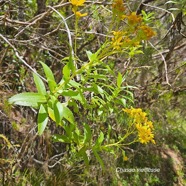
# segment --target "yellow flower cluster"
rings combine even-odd
[[[143,21],[143,19],[141,15],[136,15],[136,12],[133,12],[128,15],[125,15],[124,13],[124,9],[123,2],[119,0],[115,0],[113,4],[113,9],[116,11],[112,13],[115,14],[116,18],[118,18],[121,20],[125,20],[127,23],[123,30],[117,31],[113,31],[112,45],[114,50],[119,50],[126,47],[135,47],[139,46],[141,41],[144,40],[148,40],[157,34],[153,31],[153,29],[146,25]],[[121,5],[123,6],[118,6]]]
[[[69,0],[70,3],[74,6],[83,6],[83,5],[85,2],[85,0]]]
[[[124,48],[131,47],[136,47],[140,46],[140,42],[143,40],[148,40],[152,37],[156,35],[156,33],[148,26],[144,23],[142,18],[140,15],[136,15],[135,11],[134,13],[133,11],[132,13],[128,15],[124,15],[124,13],[122,13],[122,15],[118,13],[118,16],[116,17],[122,16],[122,19],[124,19],[127,21],[127,25],[125,26],[123,30],[113,31],[112,30],[113,35],[112,39],[111,44],[114,50],[120,50]],[[116,5],[119,5],[120,0],[116,0],[114,5],[117,7]],[[118,11],[119,13],[119,10]]]
[[[123,16],[123,18],[127,18],[129,26],[130,25],[138,24],[142,22],[142,17],[140,15],[136,15],[136,12],[132,12],[131,14],[127,16]]]
[[[144,112],[143,112],[141,108],[136,108],[138,109],[133,108],[129,109],[124,109],[122,110],[128,114],[130,118],[132,118],[136,128],[138,132],[138,138],[140,143],[146,144],[150,142],[154,143],[155,144],[154,136],[153,132],[154,126],[153,128],[153,123],[151,121],[150,122],[146,116],[147,114]]]
[[[72,5],[73,6],[72,10],[77,18],[83,17],[88,15],[87,14],[87,13],[82,14],[81,12],[77,11],[78,7],[80,6],[84,6],[85,0],[69,0],[69,1]]]
[[[112,5],[114,17],[118,17],[116,18],[121,19],[124,13],[125,9],[123,2],[123,0],[114,0]]]
[[[115,32],[117,31],[113,31],[114,38],[113,36],[112,41],[113,48],[117,50],[120,49],[120,48],[123,43],[123,32],[119,31]]]
[[[140,15],[136,15],[136,12],[132,12],[130,15],[126,16],[124,14],[123,18],[126,19],[127,19],[128,23],[129,26],[133,26],[135,28],[134,31],[136,33],[137,37],[140,35],[141,32],[141,36],[139,38],[142,40],[147,40],[156,35],[156,34],[150,27],[143,23],[142,18]]]
[[[146,25],[143,25],[139,27],[139,30],[140,28],[146,37],[146,39],[150,39],[152,37],[156,35],[156,34],[151,28]]]

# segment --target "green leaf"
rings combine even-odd
[[[110,138],[111,134],[110,136],[112,129],[111,125],[108,125],[107,138],[107,142],[109,142]]]
[[[82,156],[86,166],[88,167],[89,165],[89,160],[86,152],[85,150],[82,154]]]
[[[85,123],[84,126],[84,144],[88,142],[90,143],[92,135],[91,129],[89,125]]]
[[[90,51],[86,51],[86,53],[90,62],[98,61],[97,60],[97,55],[93,53]]]
[[[45,63],[41,62],[40,62],[44,70],[49,86],[51,92],[52,91],[56,88],[57,85],[53,74],[51,70]]]
[[[50,107],[48,105],[47,109],[49,117],[55,122],[56,122],[55,113],[54,115],[54,110]]]
[[[99,136],[97,140],[96,141],[96,145],[94,146],[99,147],[101,145],[104,139],[104,135],[102,131],[101,131]]]
[[[72,111],[67,107],[63,104],[60,105],[62,105],[61,110],[61,115],[67,120],[71,123],[74,124],[75,121],[74,118]]]
[[[122,104],[123,107],[126,107],[127,106],[126,101],[126,99],[122,98],[120,99],[119,99]]]
[[[56,82],[48,79],[47,81],[48,81],[49,88],[51,92],[55,90],[53,89],[55,89],[57,84],[56,83]]]
[[[69,81],[69,85],[73,87],[78,88],[82,86],[81,84],[76,82],[77,81],[71,80]]]
[[[68,62],[63,68],[63,78],[66,82],[67,81],[70,79],[70,70]]]
[[[86,100],[82,92],[79,92],[79,94],[75,96],[72,96],[73,99],[76,100],[80,101],[82,104],[86,104]]]
[[[62,103],[58,102],[54,104],[54,110],[55,120],[58,125],[61,121],[63,117],[63,107]]]
[[[74,61],[76,59],[73,59],[72,55],[70,55],[69,60],[69,64],[68,64],[70,69],[72,72],[73,75],[76,69]]]
[[[70,143],[71,141],[67,136],[63,135],[62,135],[57,134],[53,135],[53,141],[56,142]]]
[[[44,106],[41,104],[38,115],[38,122],[37,120],[38,124],[38,134],[41,135],[42,135],[42,134],[44,131],[48,122],[48,115],[46,110]]]
[[[43,95],[46,95],[47,91],[46,93],[46,90],[45,86],[42,80],[39,76],[34,73],[33,72],[34,81],[36,85],[38,92],[39,93]]]
[[[85,163],[85,164],[88,168],[89,164],[89,160],[86,152],[87,148],[84,146],[78,151],[77,156],[79,157],[83,157],[83,159]]]
[[[48,114],[51,119],[56,122],[56,120],[54,112],[54,106],[58,101],[56,97],[51,95],[50,95],[49,99],[50,98],[47,103],[47,108]]]
[[[93,149],[94,156],[95,156],[97,160],[100,164],[103,170],[105,170],[104,164],[102,159],[100,157],[98,153],[97,154],[97,149],[93,148],[92,151]]]
[[[119,71],[117,78],[117,86],[120,87],[121,87],[122,81],[123,81],[122,78],[123,80],[121,73]]]
[[[66,133],[66,137],[67,135],[69,139],[72,140],[74,136],[74,134],[76,127],[74,124],[67,124],[63,125],[63,127]]]
[[[78,92],[73,90],[64,90],[61,94],[61,95],[66,96],[72,97],[73,96],[77,96],[78,94]]]
[[[93,84],[94,91],[95,90],[97,90],[95,91],[101,95],[105,94],[104,93],[104,90],[99,86],[97,84]]]
[[[41,103],[46,103],[47,101],[46,97],[43,95],[38,93],[27,92],[23,93],[17,94],[13,96],[10,98],[9,98],[8,102],[11,104],[24,106],[28,106],[38,108]]]
[[[78,146],[80,143],[80,139],[79,141],[80,136],[81,135],[76,132],[73,132],[73,140]]]

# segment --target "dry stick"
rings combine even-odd
[[[24,33],[25,28],[26,29],[32,25],[36,24],[38,21],[45,17],[48,13],[49,12],[45,12],[41,14],[40,14],[33,18],[35,19],[25,27],[18,32],[15,36],[15,38],[19,36],[23,31]]]
[[[16,20],[9,19],[5,16],[3,16],[3,20],[9,22],[10,23],[22,25],[29,25],[30,23],[29,22],[25,22]]]
[[[58,160],[52,165],[48,165],[49,162],[56,158],[61,156],[65,154],[65,152],[55,155],[48,160],[47,162],[48,168],[53,168],[63,160],[63,158],[61,158]],[[46,163],[46,160],[45,162],[41,161],[34,158],[33,157],[33,161],[34,161],[39,164],[44,165],[44,163]]]
[[[186,46],[186,42],[185,42],[180,45],[175,47],[174,50],[174,51],[179,49],[185,46]],[[155,59],[159,57],[160,56],[159,52],[158,54],[154,54],[152,57]],[[162,51],[161,54],[165,54],[169,52],[169,49]]]
[[[40,14],[36,16],[31,20],[29,24],[27,23],[27,22],[24,24],[28,24],[28,25],[21,30],[20,31],[19,33],[15,35],[15,37],[19,36],[25,29],[35,24],[42,19],[49,13],[50,13],[50,10],[47,10],[47,11]],[[68,1],[67,3],[65,3],[54,6],[56,8],[60,8],[66,6],[70,4]]]
[[[165,73],[166,83],[170,86],[171,86],[169,82],[168,74],[167,65],[165,58],[161,52],[150,42],[148,43],[158,52],[159,52],[160,57],[161,56],[164,63]]]
[[[47,36],[52,34],[58,31],[61,25],[61,24],[62,23],[58,24],[57,28],[56,28],[50,32],[47,33],[43,36]]]
[[[28,64],[27,63],[23,58],[23,57],[19,55],[18,50],[11,44],[7,38],[5,38],[1,33],[0,36],[11,48],[12,46],[13,51],[14,49],[15,54],[19,60],[33,72],[40,77],[43,81],[47,82],[47,80],[39,74],[37,73],[35,69],[34,69]]]

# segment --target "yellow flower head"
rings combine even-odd
[[[123,0],[114,0],[112,5],[112,9],[114,20],[115,22],[115,20],[119,20],[119,21],[123,19],[123,17],[125,9],[123,2]]]
[[[149,126],[150,129],[154,129],[153,123],[150,121],[148,121],[144,124],[148,126]]]
[[[143,32],[145,35],[146,39],[150,39],[152,37],[156,35],[156,34],[151,28],[146,25],[143,25],[139,27]]]
[[[154,129],[153,124],[150,120],[149,122],[148,119],[146,116],[147,114],[144,112],[143,112],[141,108],[133,108],[129,109],[124,109],[122,110],[128,114],[130,118],[132,118],[138,132],[138,138],[140,143],[147,144],[149,142],[151,142],[155,144],[154,135],[152,131]]]
[[[148,115],[144,112],[143,112],[141,108],[137,108],[135,109],[136,108],[132,108],[130,109],[123,109],[124,112],[128,113],[131,118],[133,118],[135,123],[139,123],[146,122],[147,121],[147,117],[145,116]]]
[[[124,161],[128,161],[128,157],[126,156],[124,156],[123,159]]]
[[[123,0],[114,0],[113,4],[112,5],[112,6],[114,10],[114,11],[118,11],[119,12],[124,13],[125,9],[123,2]]]
[[[142,17],[140,15],[136,15],[136,12],[133,12],[129,15],[125,17],[128,19],[128,24],[131,25],[137,24],[142,22]]]
[[[69,0],[70,3],[74,6],[83,6],[83,5],[85,1],[86,0]]]
[[[120,48],[123,43],[122,39],[123,41],[123,32],[119,31],[115,32],[117,31],[113,31],[114,38],[113,36],[112,40],[112,44],[113,48],[117,50],[117,49],[121,49]]]
[[[136,123],[136,127],[138,131],[138,135],[140,143],[144,144],[142,143],[147,144],[149,142],[151,142],[155,144],[154,137],[154,135],[151,130],[147,125],[137,124]]]

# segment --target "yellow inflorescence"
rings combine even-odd
[[[151,28],[146,25],[143,25],[138,28],[141,29],[146,37],[146,39],[150,39],[152,37],[156,35],[156,34]]]
[[[149,142],[151,142],[155,144],[154,138],[154,134],[153,134],[151,129],[148,125],[136,124],[136,127],[138,131],[138,135],[139,139],[140,142],[145,144]]]
[[[141,15],[137,15],[136,12],[132,12],[128,14],[125,14],[125,8],[122,0],[114,0],[112,5],[113,9],[113,13],[114,21],[116,20],[116,22],[121,20],[125,21],[126,24],[125,27],[122,27],[122,30],[116,30],[112,32],[113,34],[111,44],[114,50],[120,50],[127,47],[136,47],[140,46],[140,42],[144,40],[148,40],[152,38],[152,37],[156,35],[155,31],[150,27],[143,22],[143,18]]]
[[[129,117],[133,119],[133,123],[134,123],[136,128],[138,132],[138,138],[140,143],[146,144],[150,142],[154,143],[155,144],[154,136],[153,132],[154,126],[153,128],[153,123],[151,121],[150,122],[146,116],[147,114],[144,112],[143,112],[141,108],[132,108],[130,109],[123,109],[123,111],[127,113],[129,116]]]
[[[69,1],[72,5],[72,10],[74,13],[77,19],[79,19],[81,17],[87,16],[87,13],[83,13],[82,15],[82,13],[78,11],[78,7],[80,6],[84,6],[85,0],[69,0]]]
[[[112,3],[113,11],[116,11],[118,13],[124,13],[125,9],[123,2],[123,0],[114,0],[113,5]]]
[[[113,36],[112,41],[113,48],[117,50],[120,49],[120,48],[123,43],[122,39],[123,41],[123,32],[119,31],[117,32],[113,31],[114,38]]]
[[[127,16],[122,17],[125,18],[127,18],[129,26],[130,25],[138,24],[142,22],[142,17],[140,15],[136,15],[136,12],[133,12]]]
[[[83,5],[85,2],[85,0],[69,0],[70,3],[74,6],[83,6]]]

